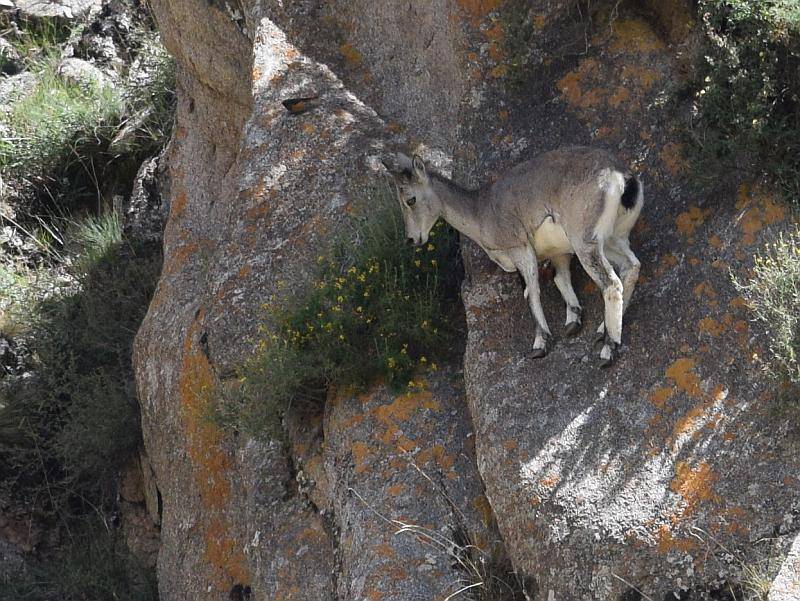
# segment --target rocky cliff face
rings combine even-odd
[[[692,42],[691,13],[681,2],[645,3],[649,8],[580,14],[572,1],[437,0],[432,2],[214,2],[153,0],[165,43],[178,60],[180,101],[176,130],[167,156],[170,215],[165,236],[165,268],[134,350],[147,449],[163,504],[159,580],[162,599],[442,599],[475,581],[448,555],[418,536],[395,535],[399,522],[426,526],[451,541],[466,531],[470,540],[509,557],[532,599],[706,598],[741,580],[742,567],[790,544],[800,526],[800,470],[795,423],[770,412],[771,392],[749,361],[760,342],[729,282],[729,270],[744,274],[755,245],[787,225],[790,216],[763,189],[736,176],[708,191],[693,186],[678,137],[685,109],[678,96]],[[251,347],[263,302],[279,289],[302,280],[310,256],[344,219],[349,204],[375,177],[367,158],[396,143],[425,146],[428,156],[466,185],[487,181],[528,155],[566,143],[589,143],[609,147],[644,175],[647,204],[633,243],[644,269],[626,324],[623,355],[612,371],[597,369],[590,337],[600,313],[600,297],[584,277],[575,276],[588,324],[583,335],[567,341],[556,326],[555,350],[543,361],[530,358],[533,329],[517,278],[497,271],[468,241],[464,245],[468,338],[463,370],[453,366],[397,397],[380,388],[364,396],[331,398],[323,414],[287,417],[290,445],[227,435],[205,417]],[[772,599],[793,599],[799,585],[788,560]],[[563,309],[552,285],[545,285],[545,312],[555,326]],[[307,112],[289,112],[283,100],[314,97]]]

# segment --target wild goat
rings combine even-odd
[[[442,217],[456,229],[479,244],[492,260],[507,272],[519,271],[525,282],[525,292],[536,324],[533,357],[545,357],[550,332],[541,305],[537,262],[549,259],[555,268],[555,283],[566,303],[566,334],[575,335],[581,328],[582,310],[571,283],[570,262],[574,253],[602,292],[605,306],[604,319],[597,331],[599,340],[605,339],[600,355],[602,367],[612,364],[621,341],[622,317],[630,302],[639,273],[640,263],[629,247],[629,234],[643,207],[643,187],[639,178],[628,171],[607,151],[585,147],[566,147],[542,154],[511,169],[493,184],[477,190],[466,190],[445,177],[428,170],[419,156],[392,155],[382,161],[393,178],[404,219],[407,236],[417,244],[424,244],[437,218]]]

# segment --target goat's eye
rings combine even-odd
[[[406,203],[409,207],[413,207],[415,205],[416,201],[416,197],[411,197],[406,200]]]

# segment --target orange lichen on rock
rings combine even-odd
[[[454,466],[455,462],[454,458],[446,453],[443,445],[435,445],[429,448],[424,449],[417,454],[415,458],[416,462],[422,465],[434,462],[442,472],[450,476],[450,473]]]
[[[420,380],[416,385],[417,391],[397,396],[391,403],[371,409],[369,413],[374,417],[384,426],[386,430],[374,432],[376,439],[387,445],[394,446],[401,452],[408,452],[417,446],[416,442],[403,435],[403,423],[408,421],[421,410],[440,411],[440,405],[430,391],[424,389],[426,384]]]
[[[369,463],[374,454],[373,449],[368,445],[362,441],[355,441],[351,447],[351,451],[355,464],[355,473],[364,473],[369,467]]]
[[[698,328],[701,333],[704,333],[716,338],[722,335],[726,329],[723,324],[711,317],[705,317],[700,320],[698,324]]]
[[[682,144],[674,142],[670,142],[664,146],[659,154],[659,158],[664,164],[670,175],[676,176],[687,170],[688,166]]]
[[[476,497],[473,503],[474,507],[478,512],[484,524],[488,526],[493,522],[493,511],[490,503],[487,497],[481,494],[480,496]]]
[[[207,417],[216,385],[212,369],[205,355],[196,345],[196,339],[203,317],[202,312],[187,331],[183,351],[183,358],[179,380],[180,403],[186,434],[188,455],[192,465],[195,481],[204,509],[203,537],[205,544],[202,557],[212,567],[215,574],[214,583],[218,590],[229,589],[233,582],[249,582],[250,578],[245,556],[237,540],[230,536],[230,526],[223,514],[230,500],[230,485],[227,475],[232,466],[230,456],[222,449],[223,433]]]
[[[743,231],[742,244],[749,246],[756,242],[756,235],[766,226],[783,221],[786,216],[785,207],[775,201],[773,196],[758,186],[753,187],[745,183],[738,188],[736,208],[744,211],[740,218],[739,223]]]
[[[599,70],[599,65],[598,61],[592,58],[588,58],[581,61],[577,69],[568,73],[556,83],[557,87],[561,94],[568,103],[574,107],[586,109],[596,105],[600,97],[595,89],[594,94],[584,92],[582,88],[585,79]]]
[[[664,50],[666,46],[650,25],[642,19],[625,19],[614,22],[614,38],[609,48],[610,52],[638,55]]]
[[[709,398],[693,407],[677,421],[673,428],[669,445],[673,451],[677,450],[679,441],[683,435],[695,432],[698,427],[698,422],[704,418],[713,405],[713,400]]]
[[[460,7],[472,17],[483,17],[500,6],[502,0],[457,0]]]
[[[675,476],[670,485],[670,489],[682,497],[686,505],[683,515],[685,516],[694,513],[701,503],[717,501],[718,497],[714,491],[713,485],[718,478],[707,462],[701,461],[692,467],[688,462],[680,462],[676,465]]]
[[[660,387],[651,393],[649,397],[650,402],[659,409],[663,409],[665,406],[667,401],[672,397],[673,393],[673,389],[669,387]]]
[[[664,524],[659,529],[657,535],[657,548],[659,552],[664,553],[672,551],[678,551],[686,553],[697,547],[697,541],[691,538],[675,538],[668,525]]]
[[[666,376],[672,380],[677,388],[692,397],[698,398],[702,396],[702,390],[700,387],[700,380],[693,370],[696,362],[693,359],[684,357],[674,361],[666,371]]]
[[[552,474],[538,480],[540,485],[546,488],[552,488],[556,486],[560,480],[560,476],[556,474]]]
[[[349,43],[345,42],[339,46],[339,52],[350,66],[355,67],[361,65],[363,58],[360,52]]]
[[[710,209],[701,209],[695,205],[692,205],[687,211],[680,213],[676,219],[676,224],[678,232],[686,236],[692,236],[697,228],[704,223],[705,219],[710,213]]]

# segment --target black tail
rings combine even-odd
[[[622,206],[629,210],[633,208],[636,204],[640,188],[640,184],[638,178],[634,175],[629,175],[626,180],[624,190],[621,199]]]

